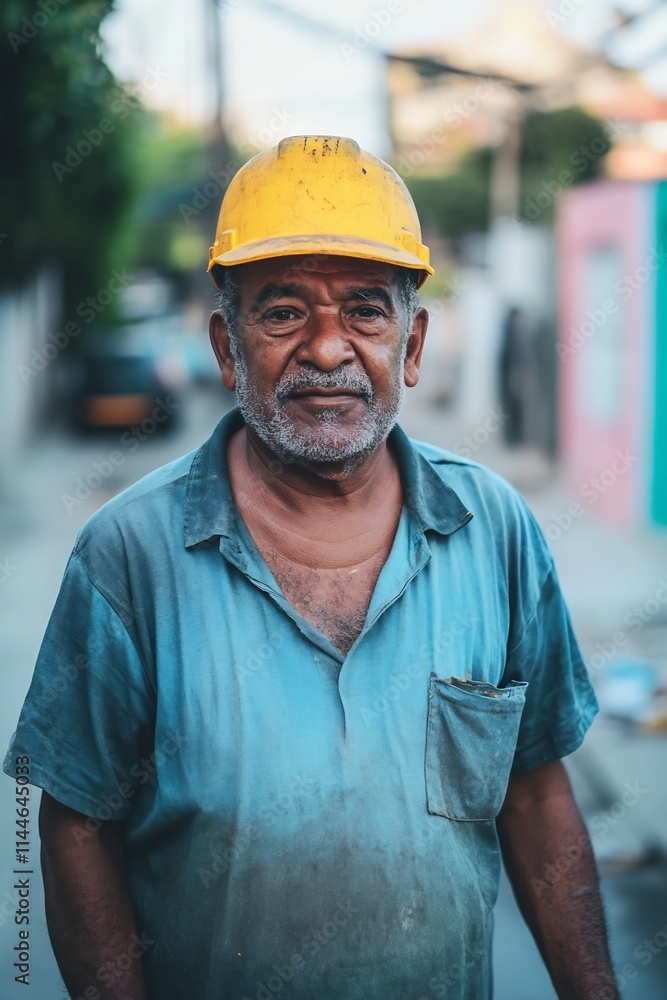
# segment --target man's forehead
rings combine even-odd
[[[338,281],[348,284],[377,284],[389,288],[393,287],[401,270],[393,265],[359,258],[333,255],[295,255],[253,262],[240,267],[243,273],[243,284],[255,291],[267,284],[299,286],[307,287],[321,280]]]

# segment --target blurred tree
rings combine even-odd
[[[420,218],[424,224],[433,226],[446,237],[456,238],[470,232],[478,232],[487,229],[489,213],[489,188],[491,153],[489,148],[480,147],[470,150],[462,156],[452,173],[442,178],[413,176],[405,181],[414,199]]]
[[[592,179],[601,173],[604,157],[613,144],[613,128],[576,106],[546,113],[531,113],[523,121],[519,158],[520,174],[520,218],[530,221],[551,219],[558,196],[568,186]],[[452,172],[441,178],[412,176],[406,180],[422,220],[431,222],[445,237],[456,238],[467,233],[486,230],[489,224],[489,193],[493,151],[489,146],[470,150],[463,155]]]
[[[136,238],[131,257],[132,267],[156,269],[170,278],[183,297],[212,293],[213,286],[206,274],[209,247],[212,243],[221,201],[229,181],[239,168],[256,150],[239,151],[227,143],[228,161],[222,164],[217,158],[218,147],[213,144],[210,132],[206,129],[187,127],[164,116],[151,116],[140,143],[136,146],[140,189],[133,216],[133,232]]]
[[[563,188],[593,179],[601,174],[605,155],[613,147],[614,127],[576,106],[545,113],[533,113],[524,120],[521,134],[520,157],[521,179],[521,217],[530,221],[535,214],[533,206],[537,206],[546,218],[552,218],[555,203]]]
[[[0,132],[0,227],[5,235],[5,259],[0,270],[0,284],[10,286],[24,282],[42,266],[51,263],[58,265],[63,276],[66,315],[88,296],[94,295],[110,281],[112,268],[122,262],[115,255],[120,230],[126,222],[136,172],[131,148],[142,123],[141,87],[132,92],[118,84],[102,59],[99,26],[113,6],[113,0],[72,0],[65,7],[57,0],[4,0],[0,8],[0,30],[6,50],[0,64],[0,91],[4,97]]]
[[[137,237],[133,252],[133,266],[155,268],[181,285],[189,270],[206,267],[211,234],[206,226],[209,206],[219,207],[224,187],[207,174],[210,139],[205,130],[185,128],[164,117],[152,116],[138,151],[140,186],[134,218]]]

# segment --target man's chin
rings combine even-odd
[[[338,421],[318,420],[316,425],[297,423],[286,419],[284,412],[282,418],[268,423],[251,420],[247,421],[258,436],[282,464],[311,471],[349,471],[357,467],[377,449],[386,436],[365,421],[358,421],[354,427],[342,427]]]
[[[337,399],[328,406],[322,397],[314,405],[300,404],[294,396],[284,401],[276,401],[270,410],[258,405],[258,400],[247,394],[237,384],[237,397],[246,423],[276,459],[286,466],[320,474],[339,474],[348,472],[358,467],[378,449],[396,422],[400,408],[401,396],[385,408],[375,406],[359,395],[350,396],[350,402]]]
[[[295,464],[305,463],[329,466],[363,460],[379,444],[367,439],[362,441],[360,433],[356,432],[342,434],[339,428],[332,428],[333,433],[326,433],[326,427],[321,426],[294,430],[291,434],[270,435],[265,441],[273,450],[279,450]]]

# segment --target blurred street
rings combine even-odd
[[[156,468],[199,447],[236,399],[223,389],[206,333],[216,285],[230,330],[237,303],[228,265],[290,257],[302,246],[304,275],[319,255],[353,253],[386,267],[410,267],[431,316],[418,387],[407,392],[399,423],[409,435],[479,462],[508,479],[524,495],[546,535],[601,710],[584,744],[566,763],[598,858],[615,966],[624,1000],[667,1000],[667,330],[667,6],[659,0],[476,0],[465,3],[338,0],[315,5],[304,0],[122,0],[14,0],[0,7],[6,54],[0,63],[3,150],[0,166],[0,507],[0,747],[4,753],[16,724],[70,552],[81,527],[106,501]],[[29,998],[67,1000],[47,936],[39,861],[38,789],[20,799],[7,778],[0,788],[0,1000],[26,996],[20,956],[30,949]],[[537,950],[504,879],[495,913],[495,1000],[556,1000]],[[563,844],[561,855],[533,886],[538,897],[550,893],[578,861],[578,845]]]
[[[71,438],[58,425],[32,442],[5,495],[0,551],[5,570],[1,591],[5,697],[0,706],[0,741],[4,751],[16,721],[68,555],[81,524],[108,498],[156,467],[200,445],[233,400],[213,383],[191,388],[182,398],[182,418],[174,432],[149,437],[123,460],[84,501],[75,497],[76,485],[97,469],[102,479],[110,452],[119,447],[118,435]],[[597,720],[583,749],[570,759],[569,768],[601,862],[615,965],[622,978],[624,1000],[658,1000],[665,997],[667,974],[667,803],[664,793],[664,776],[667,771],[667,736],[664,730],[646,734],[631,722],[604,717]],[[667,535],[629,536],[599,522],[591,515],[575,522],[552,543],[559,571],[586,657],[616,632],[625,612],[651,598],[666,567]],[[507,885],[503,884],[496,914],[496,1000],[549,1000],[555,996],[528,932],[523,925]],[[543,526],[567,506],[566,495],[546,460],[536,451],[503,448],[498,435],[489,437],[473,456],[513,480],[528,499]],[[12,783],[0,782],[0,952],[2,967],[11,968],[17,928],[12,917],[17,904],[13,877],[14,808]],[[47,938],[38,886],[37,799],[34,795],[31,810],[31,860],[34,867],[32,909],[32,995],[43,1000],[65,998]],[[410,435],[450,448],[473,428],[465,427],[454,414],[435,408],[420,389],[408,393],[400,423]],[[667,613],[662,608],[639,633],[643,645],[621,650],[650,660],[667,625]],[[25,996],[25,988],[5,977],[3,1000]],[[596,676],[599,682],[621,657],[618,649]],[[622,589],[608,582],[624,580]]]

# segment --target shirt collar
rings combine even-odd
[[[210,437],[195,454],[188,478],[186,489],[184,527],[184,546],[189,548],[213,537],[233,537],[237,532],[236,520],[238,513],[234,503],[227,473],[226,456],[229,439],[245,422],[239,407],[235,406],[220,421]],[[426,457],[422,455],[397,423],[388,435],[388,444],[393,448],[399,464],[404,494],[404,505],[410,509],[424,530],[432,529],[444,535],[451,534],[470,520],[472,516],[453,489],[443,481]]]

